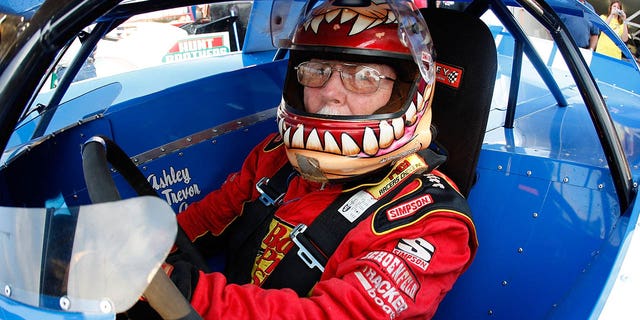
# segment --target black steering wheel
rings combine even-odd
[[[121,200],[120,195],[109,170],[109,163],[120,173],[139,196],[159,196],[144,176],[121,148],[111,140],[103,136],[94,136],[85,143],[82,150],[82,161],[84,177],[92,203],[97,203]],[[164,318],[201,319],[186,299],[175,286],[164,272],[158,272],[145,292],[145,296],[151,305]],[[178,230],[175,242],[176,246],[183,252],[191,264],[208,273],[208,267],[204,259],[191,242],[182,228],[178,224]]]

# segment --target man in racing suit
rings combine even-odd
[[[426,25],[421,25],[422,42],[418,44],[420,69],[406,43],[398,37],[397,11],[387,2],[373,3],[367,7],[347,7],[329,1],[316,7],[297,28],[289,44],[290,62],[282,99],[277,115],[279,133],[270,135],[250,153],[239,172],[229,175],[222,187],[178,214],[178,221],[190,239],[196,243],[212,237],[223,238],[229,231],[241,236],[224,237],[232,248],[226,272],[187,272],[189,280],[173,272],[172,278],[190,300],[196,311],[207,319],[269,319],[273,318],[380,319],[430,318],[455,281],[470,265],[478,244],[466,200],[458,193],[454,183],[436,169],[444,158],[427,148],[431,142],[431,105],[434,82],[434,66],[432,46]]]

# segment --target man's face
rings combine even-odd
[[[347,62],[335,61],[328,61],[313,59],[312,62],[325,62],[330,64],[334,69],[324,86],[315,88],[304,86],[304,104],[307,112],[314,113],[332,115],[368,115],[372,114],[381,107],[385,106],[390,99],[394,83],[386,79],[381,79],[378,90],[372,93],[357,93],[349,90],[345,87],[340,74],[337,70],[341,70],[341,64]],[[396,74],[390,66],[379,64],[364,64],[367,66],[377,70],[382,76],[396,80]]]

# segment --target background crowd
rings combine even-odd
[[[586,18],[572,15],[560,14],[561,18],[567,27],[579,47],[592,50],[605,55],[620,59],[623,58],[620,48],[612,41],[610,37],[603,32],[599,28]],[[613,0],[609,2],[606,12],[600,14],[601,19],[612,29],[616,36],[620,38],[631,50],[634,55],[635,59],[640,61],[640,53],[637,49],[637,44],[638,40],[629,32],[629,19],[625,10],[623,4],[620,0]],[[584,0],[577,0],[584,5],[583,10],[589,10],[596,12],[592,4]]]

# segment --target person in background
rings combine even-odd
[[[559,17],[563,22],[576,43],[578,47],[592,50],[595,50],[597,44],[599,32],[599,28],[590,21],[590,20],[583,16],[578,16],[566,14],[558,13]],[[583,4],[582,11],[590,10],[595,13],[593,6],[584,0],[577,0]]]
[[[629,38],[629,42],[628,40],[627,45],[633,55],[633,59],[634,58],[636,62],[640,63],[640,39],[636,38],[632,35],[630,33]]]
[[[626,15],[623,9],[622,2],[615,0],[610,3],[608,9],[608,13],[600,16],[606,23],[623,42],[627,42],[629,38],[629,34],[626,19]],[[619,59],[622,59],[621,49],[605,34],[601,32],[597,45],[596,52]]]

